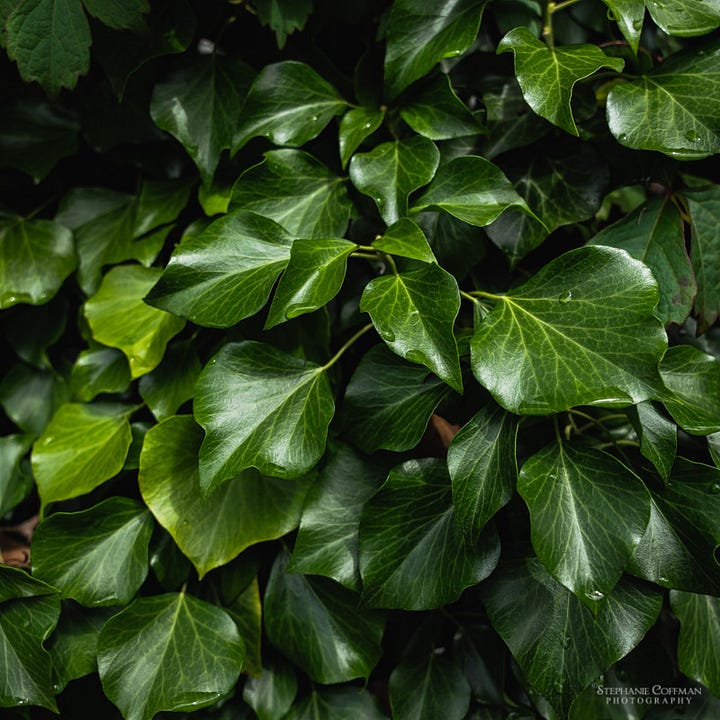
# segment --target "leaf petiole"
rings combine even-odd
[[[358,339],[373,327],[373,323],[369,323],[355,333],[348,341],[344,343],[336,353],[326,364],[321,367],[321,370],[326,371],[330,369],[342,356]]]

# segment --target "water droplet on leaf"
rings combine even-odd
[[[395,340],[395,333],[390,330],[382,330],[384,331],[380,331],[380,337],[387,342],[394,342]]]
[[[700,142],[701,138],[699,134],[695,131],[690,130],[685,133],[685,138],[692,143],[696,143]]]
[[[670,582],[668,578],[664,576],[660,576],[658,579],[659,584],[666,585],[668,585]]]
[[[311,312],[315,309],[314,306],[311,306],[303,304],[291,304],[287,309],[285,315],[287,319],[292,319],[304,314]]]
[[[598,590],[593,590],[585,594],[588,599],[594,602],[600,601],[600,600],[604,599],[605,595],[604,593]]]
[[[559,295],[558,299],[560,303],[565,304],[569,303],[572,299],[572,292],[569,290],[565,291]]]
[[[632,22],[633,29],[634,29],[638,31],[642,29],[643,24],[643,20],[641,19],[637,19]]]
[[[366,129],[370,129],[372,127],[372,123],[371,122],[367,122],[364,124],[364,128]]]
[[[620,143],[624,143],[627,141],[627,137],[628,137],[626,133],[621,133],[617,138]]]

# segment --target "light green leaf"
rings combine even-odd
[[[456,512],[457,523],[464,533],[473,539],[477,539],[485,525],[498,510],[509,502],[514,493],[517,476],[516,441],[518,419],[490,401],[478,411],[460,430],[453,439],[448,449],[447,462],[452,484],[453,502]]]
[[[129,29],[141,32],[144,27],[143,15],[150,12],[150,5],[149,0],[82,0],[87,11],[106,25],[114,29]]]
[[[120,349],[128,359],[132,378],[136,378],[154,369],[161,362],[168,341],[184,327],[185,321],[168,313],[149,306],[142,301],[144,297],[156,283],[162,272],[159,268],[145,268],[138,266],[119,266],[111,269],[105,276],[98,291],[85,303],[84,312],[95,340],[105,345]]]
[[[526,283],[502,296],[496,296],[496,306],[477,327],[471,344],[473,372],[480,383],[487,387],[502,407],[519,414],[545,414],[584,404],[632,404],[657,396],[659,389],[658,362],[665,349],[666,339],[661,323],[652,314],[658,298],[656,283],[648,268],[621,250],[597,246],[580,248],[560,256],[546,265]]]
[[[341,165],[345,167],[353,154],[364,140],[379,128],[385,117],[385,111],[359,107],[347,111],[341,119],[339,131],[339,146]]]
[[[370,605],[417,610],[434,608],[454,602],[465,588],[480,582],[493,571],[499,556],[499,543],[494,528],[489,527],[475,543],[464,542],[456,526],[454,509],[452,505],[450,479],[444,462],[438,459],[427,458],[420,460],[410,460],[391,470],[387,480],[380,490],[364,507],[360,521],[359,542],[359,556],[364,598]]]
[[[402,218],[388,228],[383,235],[373,241],[373,247],[384,252],[430,263],[437,262],[434,255],[423,232],[417,224],[408,218]]]
[[[630,409],[630,416],[640,441],[640,450],[643,456],[651,461],[664,481],[667,481],[674,461],[677,449],[677,425],[655,408],[652,402],[642,402]]]
[[[670,2],[660,2],[656,1],[646,1],[647,8],[654,22],[667,34],[682,37],[692,37],[706,34],[720,26],[720,3],[716,0],[674,0]]]
[[[354,243],[343,239],[327,238],[310,240],[295,240],[292,245],[288,265],[280,280],[268,313],[265,328],[268,329],[285,321],[312,312],[330,302],[340,290],[346,274],[348,257],[358,246]]]
[[[209,186],[223,150],[231,148],[240,114],[243,99],[253,79],[254,72],[248,65],[221,54],[213,53],[205,56],[197,56],[192,63],[171,75],[166,81],[155,86],[150,108],[150,112],[155,123],[175,137],[184,147],[198,168],[204,185]]]
[[[131,383],[131,377],[127,359],[123,353],[114,348],[100,346],[80,352],[72,369],[70,383],[74,399],[83,402],[90,402],[100,393],[116,393],[125,391]]]
[[[288,35],[292,34],[296,30],[302,30],[313,9],[313,0],[255,0],[254,7],[257,11],[258,17],[263,25],[269,25],[275,32],[278,48],[283,49]]]
[[[349,171],[352,182],[359,191],[373,198],[383,219],[389,225],[406,215],[408,210],[407,200],[410,193],[430,182],[438,166],[440,154],[432,141],[420,136],[414,136],[405,140],[398,140],[381,144],[368,153],[355,154],[350,161]]]
[[[660,366],[660,373],[667,390],[662,396],[662,400],[673,419],[688,433],[698,435],[707,435],[720,431],[720,364],[716,358],[688,345],[670,347],[664,357]]]
[[[380,614],[366,609],[361,605],[357,594],[326,578],[317,578],[287,572],[289,556],[284,548],[275,560],[266,591],[264,605],[266,631],[270,642],[307,673],[312,680],[325,684],[342,682],[355,678],[367,678],[381,655],[381,643],[384,627],[384,619]]]
[[[641,34],[642,33],[645,10],[645,5],[644,0],[603,0],[616,22],[622,34],[629,44],[633,52],[637,53]]]
[[[98,505],[76,513],[55,513],[40,523],[33,535],[32,546],[33,576],[60,589],[62,598],[70,598],[88,607],[126,604],[131,600],[144,581],[148,571],[148,546],[153,527],[152,519],[148,510],[134,500],[121,497],[111,497]]]
[[[293,237],[316,238],[343,236],[347,227],[351,205],[342,179],[332,173],[318,160],[305,152],[290,149],[269,151],[265,153],[263,162],[245,171],[240,177],[233,188],[230,205],[230,211],[242,209],[251,210],[274,220],[284,227]]]
[[[678,645],[678,665],[683,674],[703,684],[716,695],[720,695],[720,598],[678,591],[670,591],[671,608],[680,621],[680,629]]]
[[[374,325],[385,342],[394,352],[412,362],[425,365],[453,388],[461,392],[463,386],[457,346],[453,328],[460,306],[460,298],[457,283],[453,276],[435,264],[426,264],[419,269],[375,278],[366,287],[360,299],[360,311],[369,313]]]
[[[425,430],[432,414],[442,400],[449,395],[451,389],[423,367],[408,363],[389,351],[382,343],[371,348],[361,360],[347,386],[344,400],[342,418],[350,440],[367,453],[373,453],[380,449],[399,451],[407,450],[417,445]]]
[[[28,220],[18,217],[0,222],[0,309],[8,308],[18,303],[41,305],[50,300],[59,290],[63,282],[73,271],[77,264],[72,233],[57,223],[46,220]]]
[[[258,677],[248,677],[243,688],[243,699],[255,712],[259,720],[280,720],[285,718],[297,694],[297,679],[293,667],[280,656],[274,657],[263,663],[262,672]]]
[[[530,510],[532,545],[539,558],[554,577],[574,594],[595,613],[619,580],[648,524],[650,516],[650,497],[641,480],[612,456],[596,450],[580,450],[554,442],[538,452],[525,462],[518,477],[517,488]]]
[[[377,698],[367,690],[351,686],[320,688],[313,689],[309,696],[295,704],[288,714],[283,716],[283,720],[386,720],[386,716],[379,708]]]
[[[262,135],[276,145],[298,147],[304,145],[319,134],[334,116],[343,112],[347,104],[334,87],[307,65],[296,61],[285,61],[265,66],[255,79],[246,99],[233,140],[233,153],[238,152],[251,138]]]
[[[718,66],[720,45],[716,42],[706,48],[677,53],[645,75],[630,82],[615,84],[607,98],[607,118],[611,132],[621,145],[638,150],[657,150],[680,160],[693,160],[703,158],[720,151],[720,70]]]
[[[552,578],[537,559],[533,559],[505,564],[482,585],[481,592],[491,623],[509,647],[532,687],[546,698],[565,718],[573,701],[602,672],[637,646],[656,620],[662,607],[662,595],[647,585],[630,579],[623,579],[601,607],[596,617],[575,596]]]
[[[168,530],[181,550],[193,563],[201,578],[212,569],[226,564],[246,548],[257,543],[278,538],[297,527],[309,480],[305,478],[291,481],[263,477],[250,469],[236,475],[222,486],[203,498],[200,487],[197,455],[204,435],[190,416],[170,417],[151,429],[146,436],[140,458],[139,483],[143,499],[160,524]],[[238,522],[238,512],[242,512],[242,523]]]
[[[526,101],[537,114],[575,136],[580,135],[570,106],[575,83],[589,77],[602,68],[608,68],[619,73],[625,65],[622,59],[609,57],[597,46],[588,44],[558,47],[550,47],[534,37],[526,27],[517,27],[505,35],[498,45],[497,53],[513,51],[515,59],[515,73]]]
[[[91,42],[90,30],[80,0],[24,0],[16,3],[14,9],[8,17],[5,27],[8,57],[17,62],[21,77],[28,82],[38,81],[50,96],[56,96],[63,87],[71,89],[75,87],[79,75],[86,73],[89,67],[89,49]]]
[[[494,164],[479,156],[468,155],[455,158],[440,167],[431,184],[411,208],[414,213],[429,209],[440,209],[469,224],[482,227],[491,223],[510,207],[517,207],[532,215],[526,203],[517,193],[510,182]]]
[[[186,239],[177,247],[161,277],[146,297],[149,304],[188,319],[200,325],[212,327],[228,327],[256,313],[264,306],[277,279],[290,258],[291,239],[281,226],[272,220],[251,212],[238,211],[216,220],[203,231]]]
[[[448,3],[443,0],[398,0],[393,4],[388,27],[388,39],[385,60],[385,92],[387,100],[391,100],[410,84],[427,73],[442,59],[460,55],[468,49],[476,38],[486,0],[458,0]]]
[[[33,439],[32,435],[10,434],[0,437],[0,517],[4,516],[8,511],[12,509],[22,501],[33,487],[33,479],[21,466],[22,459],[31,447]]]
[[[33,472],[43,506],[56,501],[72,498],[89,492],[121,471],[132,439],[130,426],[127,416],[130,408],[113,405],[101,405],[66,404],[61,406],[44,432],[34,445],[31,459]]]
[[[105,694],[120,710],[126,720],[150,720],[160,710],[175,711],[195,709],[213,704],[233,687],[239,677],[245,653],[243,642],[233,621],[223,610],[183,593],[172,593],[137,599],[125,610],[109,620],[103,628],[98,639],[98,669]]]
[[[696,290],[696,285],[692,266],[685,247],[684,224],[679,211],[668,195],[663,198],[653,198],[619,221],[593,237],[592,244],[605,245],[625,249],[634,257],[649,266],[658,283],[660,295],[657,311],[658,317],[665,323],[674,322],[682,325],[691,310]]]

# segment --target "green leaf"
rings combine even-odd
[[[641,34],[642,33],[645,10],[644,0],[603,0],[620,30],[623,36],[628,42],[633,52],[637,53]]]
[[[407,450],[417,445],[425,430],[432,414],[439,404],[450,392],[448,387],[424,368],[406,362],[389,351],[382,343],[371,348],[359,363],[347,386],[343,406],[343,424],[352,442],[369,454],[381,449],[400,451]]]
[[[658,283],[660,295],[657,311],[658,317],[665,323],[674,322],[682,325],[691,310],[696,290],[696,285],[692,266],[685,245],[683,220],[675,204],[667,196],[663,198],[653,198],[616,223],[596,235],[591,242],[595,244],[623,248],[650,268]]]
[[[384,120],[385,113],[381,110],[358,107],[347,111],[341,119],[339,131],[339,145],[341,164],[344,169],[353,154],[365,139],[378,129]]]
[[[498,45],[497,53],[513,51],[515,60],[515,73],[526,101],[533,111],[572,135],[579,135],[571,107],[572,94],[576,83],[589,77],[602,68],[608,68],[620,73],[625,63],[622,59],[609,57],[597,46],[588,44],[559,47],[549,47],[543,42],[536,39],[526,27],[517,27],[505,35]]]
[[[291,34],[296,30],[302,30],[312,11],[313,0],[255,0],[254,5],[262,25],[268,25],[274,30],[279,48],[283,49],[287,36]]]
[[[72,369],[70,384],[75,399],[81,402],[90,402],[100,393],[116,393],[125,391],[130,386],[131,378],[127,359],[123,353],[113,348],[99,346],[80,352]]]
[[[402,218],[388,228],[383,235],[373,241],[373,247],[383,252],[414,259],[429,263],[437,262],[434,255],[423,232],[417,224],[408,218]]]
[[[132,378],[136,378],[154,369],[161,362],[168,341],[184,327],[185,322],[171,314],[144,304],[143,299],[161,275],[160,268],[145,268],[138,266],[118,266],[110,270],[105,276],[98,291],[85,303],[84,312],[95,340],[107,346],[117,348],[123,352],[128,359]]]
[[[221,218],[210,224],[203,232],[185,239],[176,249],[161,277],[145,298],[150,304],[204,326],[215,327],[228,327],[256,313],[264,306],[279,275],[288,263],[291,251],[291,239],[281,226],[272,220],[251,212],[239,211]]]
[[[234,686],[240,674],[244,657],[244,645],[233,620],[222,610],[182,592],[139,598],[125,610],[109,620],[103,628],[98,639],[98,667],[104,693],[120,710],[126,720],[149,720],[160,710],[175,711],[195,709],[213,704]]]
[[[18,303],[37,305],[44,304],[56,294],[64,281],[73,271],[77,264],[72,234],[69,230],[54,222],[46,220],[28,220],[18,217],[0,223],[0,309],[8,308]]]
[[[440,209],[469,224],[482,227],[491,223],[507,209],[515,206],[533,215],[524,200],[518,195],[510,182],[494,164],[479,156],[468,155],[455,158],[440,166],[430,186],[412,206],[413,213],[429,209]]]
[[[400,114],[403,119],[416,133],[432,140],[443,140],[477,134],[483,131],[482,127],[454,92],[448,76],[441,74],[430,80],[424,87],[400,107]]]
[[[235,132],[233,143],[233,153],[238,152],[252,137],[263,136],[276,145],[300,147],[319,135],[333,117],[343,112],[347,104],[334,87],[307,65],[296,61],[285,61],[265,66],[255,79],[245,102],[238,127]]]
[[[551,574],[594,612],[619,581],[648,524],[650,516],[650,497],[641,480],[612,456],[596,450],[580,450],[564,444],[553,443],[538,452],[525,462],[518,477],[517,488],[530,510],[531,538],[534,550]]]
[[[417,610],[438,607],[455,601],[464,589],[481,581],[491,573],[497,563],[499,552],[499,542],[493,527],[489,527],[475,543],[465,542],[456,526],[454,509],[452,505],[450,480],[444,461],[428,458],[420,460],[410,460],[393,469],[381,489],[364,507],[360,521],[359,542],[360,569],[363,582],[363,596],[369,605]]]
[[[449,4],[441,0],[398,0],[393,4],[388,26],[388,39],[385,60],[385,92],[387,100],[391,100],[410,84],[427,73],[443,58],[456,57],[466,51],[476,38],[486,0],[457,0]]]
[[[263,641],[262,624],[262,605],[258,581],[256,576],[241,592],[223,607],[234,621],[244,641],[246,650],[243,672],[255,675],[262,671],[261,647]]]
[[[436,264],[426,264],[416,270],[379,277],[369,282],[360,298],[360,311],[369,313],[374,325],[387,345],[394,352],[412,362],[425,365],[453,388],[461,392],[463,386],[456,339],[452,330],[460,307],[460,298],[456,279]]]
[[[598,246],[580,248],[564,254],[547,264],[527,282],[503,296],[492,296],[498,300],[492,311],[477,327],[472,342],[472,365],[475,376],[507,410],[520,414],[545,414],[584,404],[629,404],[649,399],[659,392],[658,362],[665,349],[666,339],[661,324],[652,314],[657,301],[657,287],[649,269],[620,250]]]
[[[688,433],[698,435],[707,435],[720,431],[720,364],[716,358],[688,345],[670,347],[664,357],[660,366],[660,373],[667,390],[661,398],[672,418]]]
[[[361,606],[357,594],[326,578],[316,578],[287,572],[289,554],[283,549],[275,560],[266,591],[264,605],[266,631],[270,642],[307,673],[312,680],[325,684],[341,682],[355,678],[367,678],[380,657],[384,620],[382,616]]]
[[[575,596],[552,578],[537,559],[532,558],[524,561],[508,563],[495,572],[482,586],[482,595],[491,623],[509,647],[532,687],[551,703],[562,717],[566,717],[573,700],[608,667],[631,651],[655,622],[662,607],[662,595],[646,585],[624,578],[599,610],[596,618]]]
[[[640,450],[643,456],[651,461],[664,481],[668,480],[677,450],[677,425],[657,410],[651,402],[642,402],[630,409],[630,416],[640,441]]]
[[[34,445],[31,458],[33,471],[43,506],[56,501],[72,498],[89,492],[121,471],[132,439],[130,427],[127,416],[130,408],[113,405],[101,405],[66,404],[61,406],[44,432]]]
[[[320,475],[319,480],[312,485],[306,499],[299,528],[288,567],[289,571],[330,577],[351,590],[360,591],[360,577],[358,565],[358,531],[362,507],[379,488],[385,477],[383,471],[360,456],[348,446],[341,445],[328,451],[329,458]]]
[[[33,487],[33,480],[21,466],[21,461],[32,445],[32,435],[11,434],[0,437],[0,517],[4,515],[23,500]]]
[[[464,533],[473,539],[477,539],[485,525],[499,509],[508,503],[514,493],[517,476],[516,441],[518,419],[490,401],[478,411],[460,430],[453,439],[448,449],[447,462],[452,484],[453,502],[456,512],[457,523]]]
[[[438,166],[440,155],[434,143],[426,138],[419,136],[414,136],[406,140],[399,140],[381,144],[368,153],[355,154],[350,161],[350,177],[357,190],[373,198],[382,217],[389,226],[407,214],[408,208],[407,203],[408,195],[413,191],[429,183],[432,179]]]
[[[285,718],[297,694],[297,678],[292,666],[279,656],[269,660],[263,664],[262,673],[257,677],[248,677],[243,688],[243,699],[255,712],[259,720],[278,720]]]
[[[87,73],[89,66],[89,49],[91,42],[90,30],[80,0],[24,0],[16,3],[5,25],[8,56],[17,63],[21,75],[26,82],[38,81],[50,96],[57,95],[62,88],[74,88],[79,75]]]
[[[192,64],[173,73],[166,81],[155,86],[149,111],[157,126],[173,135],[183,146],[199,170],[203,182],[207,187],[211,181],[223,150],[231,148],[240,115],[243,99],[253,79],[254,71],[247,65],[224,55],[214,53],[201,57],[196,57]]]
[[[201,430],[189,415],[167,418],[147,433],[140,458],[139,484],[143,499],[160,524],[168,530],[181,550],[192,562],[201,578],[211,570],[227,563],[249,546],[280,537],[297,527],[309,480],[305,478],[292,481],[263,477],[250,470],[235,475],[221,487],[203,498],[200,488],[197,456],[203,436]],[[238,509],[242,509],[242,523],[238,522]]]
[[[314,157],[302,151],[286,149],[265,152],[265,161],[246,170],[234,185],[230,205],[230,211],[242,209],[251,210],[274,220],[280,224],[294,237],[315,238],[342,237],[347,227],[351,205],[342,179],[332,173]]]
[[[143,15],[150,12],[149,0],[82,0],[84,6],[89,13],[111,28],[118,29],[142,30],[144,26]]]
[[[377,699],[367,690],[351,686],[313,689],[310,695],[295,705],[287,715],[283,716],[283,720],[386,720],[386,716],[379,708]]]
[[[153,527],[151,515],[142,505],[128,498],[112,497],[98,505],[83,511],[72,513],[55,513],[40,523],[33,535],[32,548],[33,576],[61,589],[61,598],[71,598],[86,606],[122,605],[130,601],[144,581],[148,571],[148,546]]]
[[[40,369],[51,369],[51,363],[47,354],[48,348],[56,344],[66,330],[68,305],[63,300],[59,300],[43,306],[35,306],[25,305],[18,307],[11,313],[6,313],[4,329],[6,339],[17,355],[26,362]]]
[[[287,267],[280,280],[268,313],[265,328],[269,329],[287,320],[312,312],[330,302],[339,291],[345,278],[348,257],[358,246],[354,243],[343,239],[328,238],[309,240],[294,240],[290,252],[290,257]]]
[[[682,37],[692,37],[706,34],[720,26],[720,6],[716,0],[673,0],[673,3],[646,2],[647,8],[654,22],[667,34]]]
[[[701,595],[678,591],[670,591],[670,603],[673,611],[680,621],[680,631],[678,645],[678,665],[683,674],[703,684],[716,695],[720,695],[720,599],[707,595]]]
[[[716,43],[701,50],[677,53],[645,75],[630,82],[615,84],[607,98],[607,116],[610,130],[621,145],[638,150],[657,150],[680,160],[691,160],[703,158],[720,151],[720,95],[717,91],[720,81],[718,62],[720,55],[720,45]]]

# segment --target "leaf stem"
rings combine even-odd
[[[460,293],[461,297],[465,298],[465,299],[470,301],[477,305],[482,305],[482,304],[479,299],[475,297],[471,294],[460,289]]]
[[[383,253],[384,258],[385,258],[390,266],[393,273],[393,274],[398,275],[398,272],[397,267],[393,258],[391,254]]]
[[[373,327],[373,323],[368,323],[353,335],[348,341],[344,343],[334,356],[321,368],[324,372],[332,367],[341,357],[358,339]]]
[[[554,414],[553,419],[554,430],[557,442],[561,452],[562,450],[563,443],[559,427],[558,416]]]
[[[502,299],[503,296],[491,293],[481,290],[474,290],[469,293],[469,295],[487,298],[496,301]]]
[[[555,12],[565,9],[581,1],[582,0],[562,0],[558,3],[553,0],[548,0],[545,9],[543,23],[542,36],[546,43],[551,49],[554,48],[554,34],[552,22],[552,18]]]
[[[351,257],[367,259],[374,260],[379,260],[378,253],[371,253],[356,251],[351,252]]]

